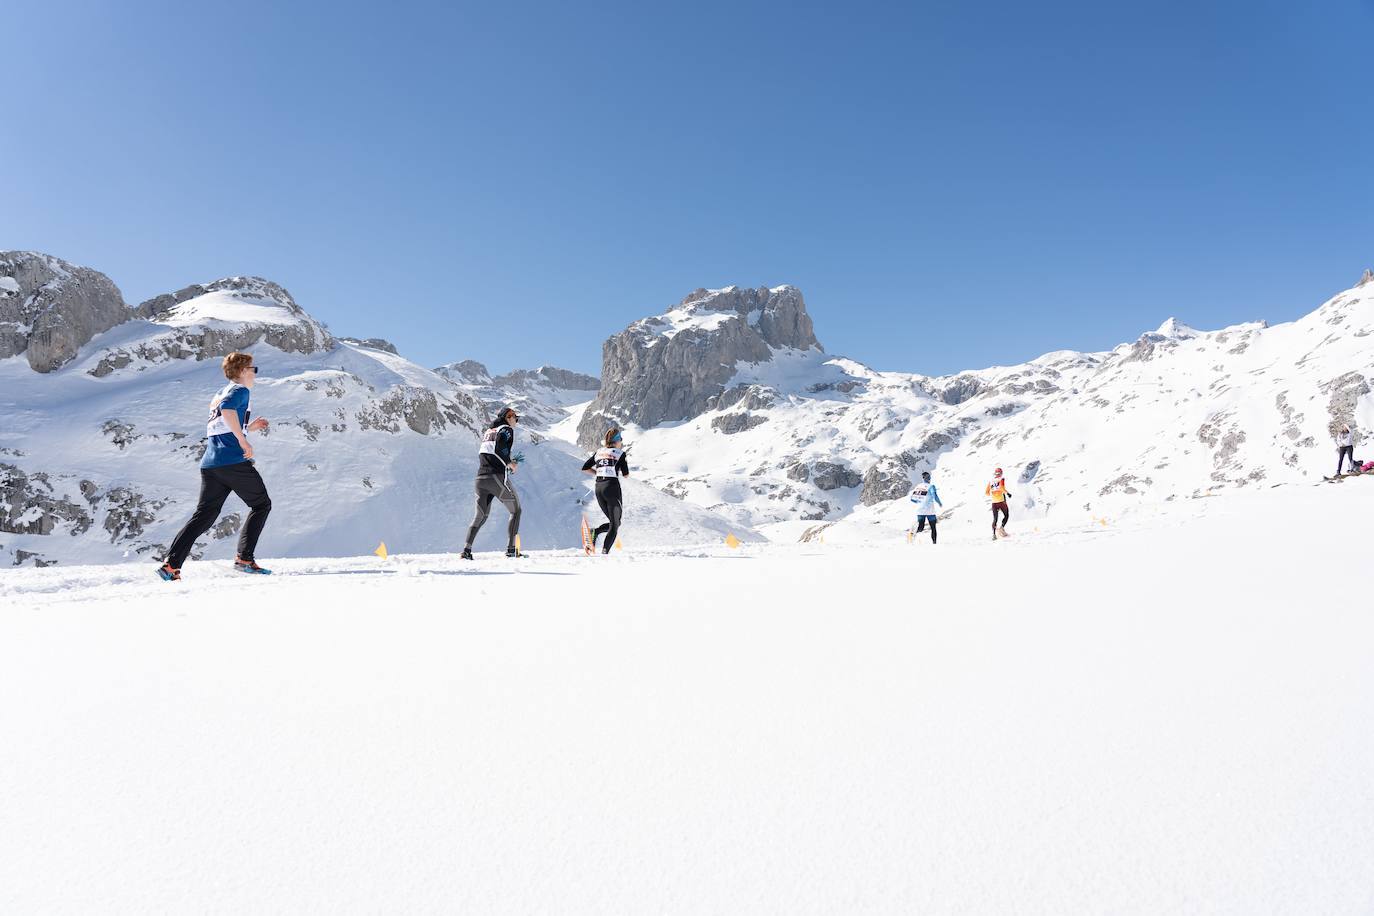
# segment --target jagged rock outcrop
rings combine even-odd
[[[884,456],[864,474],[859,500],[862,505],[867,506],[900,498],[906,495],[912,485],[906,465],[900,457],[892,456]]]
[[[489,386],[493,384],[493,379],[487,367],[481,362],[474,360],[464,360],[434,368],[434,372],[458,384]]]
[[[94,336],[135,317],[136,313],[125,305],[120,291],[108,277],[98,271],[76,266],[50,255],[24,251],[0,251],[0,359],[25,353],[32,370],[47,373],[69,362]]]
[[[370,338],[362,339],[350,337],[338,338],[339,341],[349,344],[387,352],[396,355],[400,355],[394,344],[382,338]]]
[[[510,387],[526,387],[531,384],[543,384],[554,388],[572,391],[597,391],[600,387],[600,380],[593,376],[552,366],[544,366],[531,370],[518,370],[496,377],[492,381],[495,385]]]
[[[710,408],[722,394],[741,363],[756,363],[771,359],[777,350],[821,350],[800,291],[788,285],[774,288],[697,290],[664,315],[638,321],[604,342],[600,392],[579,425],[579,442],[589,448],[609,423],[630,423],[645,426],[695,417]]]

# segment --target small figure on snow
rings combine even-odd
[[[910,500],[916,505],[917,519],[916,535],[924,531],[926,525],[929,524],[931,543],[937,543],[937,516],[935,509],[943,505],[935,485],[931,480],[931,473],[927,471],[921,474],[922,482],[911,490]]]
[[[1009,508],[1007,500],[1012,495],[1007,490],[1002,468],[998,467],[994,471],[994,478],[985,488],[985,493],[992,501],[992,536],[994,541],[999,537],[1004,538],[1008,536],[1004,526],[1009,519]],[[999,525],[999,513],[1002,518]]]
[[[1335,476],[1341,476],[1343,467],[1348,463],[1352,473],[1359,471],[1354,459],[1353,450],[1355,437],[1349,424],[1343,424],[1335,437],[1338,448],[1338,465]]]
[[[629,477],[630,471],[626,456],[628,450],[623,447],[622,434],[618,427],[612,426],[603,436],[603,445],[582,466],[582,471],[595,476],[595,493],[598,504],[609,521],[596,528],[591,537],[590,551],[595,552],[597,539],[604,534],[606,539],[604,543],[603,555],[609,554],[616,541],[622,515],[622,490],[619,477]]]

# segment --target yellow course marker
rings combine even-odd
[[[725,541],[726,545],[733,549],[738,548],[742,543],[732,532],[727,534]]]
[[[620,539],[618,537],[615,546],[616,550],[623,550],[623,541]]]
[[[518,533],[515,537],[514,541],[517,554],[522,553],[521,546],[521,539]]]
[[[384,541],[379,543],[379,546],[373,551],[375,555],[383,559],[388,558],[388,551]]]

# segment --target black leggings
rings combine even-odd
[[[1009,505],[1004,501],[1002,502],[996,502],[992,504],[992,526],[994,533],[999,526],[998,521],[998,515],[1001,514],[1003,527],[1009,519]]]
[[[601,535],[605,535],[603,553],[609,553],[615,543],[622,518],[622,491],[619,478],[598,478],[595,487],[595,493],[598,504],[609,521],[595,528],[594,540]]]
[[[174,539],[164,562],[175,569],[180,569],[192,550],[196,540],[213,526],[229,494],[233,492],[249,507],[250,513],[241,528],[237,548],[238,559],[253,561],[256,545],[271,509],[271,502],[261,476],[251,462],[246,461],[230,465],[201,469],[201,488],[197,506],[191,518]]]
[[[1338,452],[1338,465],[1336,473],[1337,475],[1341,474],[1341,469],[1345,464],[1347,459],[1349,459],[1349,466],[1351,471],[1355,471],[1355,463],[1353,455],[1353,446],[1340,446]]]
[[[937,543],[937,519],[933,516],[929,518],[930,534],[931,543]],[[916,532],[918,534],[924,531],[927,521],[926,516],[919,516]]]
[[[518,497],[512,485],[503,477],[485,476],[476,478],[475,487],[476,502],[475,514],[467,535],[466,546],[470,550],[479,531],[488,518],[492,501],[499,500],[510,514],[508,526],[508,548],[513,548],[520,524],[521,508]]]

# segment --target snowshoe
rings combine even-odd
[[[169,564],[165,564],[157,570],[158,575],[165,581],[179,581],[181,577],[180,570],[172,568]]]
[[[254,574],[270,575],[272,571],[258,565],[255,560],[251,560],[245,561],[237,558],[234,562],[234,569],[239,572]]]
[[[460,558],[466,560],[473,560],[474,558],[471,549],[467,547],[465,547],[460,554]]]
[[[507,558],[523,558],[525,555],[521,553],[513,546],[507,548],[506,555]]]
[[[997,530],[997,536],[1003,538],[1009,537],[1004,527],[999,526]]]

